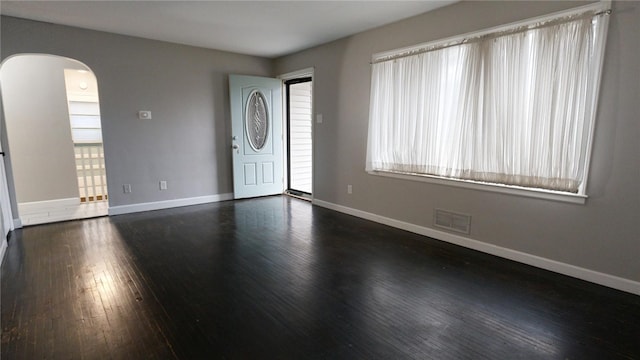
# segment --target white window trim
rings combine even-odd
[[[536,188],[531,188],[495,183],[485,183],[471,180],[450,178],[423,174],[413,174],[383,171],[366,171],[371,175],[457,187],[534,198],[578,204],[585,204],[588,197],[586,189],[592,152],[597,109],[597,101],[601,84],[602,68],[606,46],[606,41],[605,46],[597,61],[597,82],[591,103],[593,107],[590,131],[587,138],[588,143],[587,148],[588,157],[585,163],[585,177],[577,194]],[[611,0],[602,0],[595,3],[556,12],[549,14],[514,22],[464,34],[411,46],[378,53],[372,55],[372,63],[400,54],[412,52],[435,45],[458,42],[468,38],[483,36],[492,33],[504,31],[513,28],[546,21],[559,17],[564,17],[589,11],[605,11],[611,9]],[[604,35],[606,39],[608,30],[607,26]]]
[[[407,180],[423,182],[434,184],[457,187],[475,190],[499,193],[524,197],[536,198],[576,204],[585,204],[588,195],[578,194],[534,188],[530,188],[494,183],[485,183],[469,180],[439,177],[440,176],[410,174],[382,171],[367,171],[368,174],[378,176]]]

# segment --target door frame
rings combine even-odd
[[[13,216],[13,213],[11,195],[9,187],[9,176],[7,170],[8,165],[10,165],[9,151],[8,146],[8,141],[4,141],[8,138],[6,132],[4,106],[2,100],[2,92],[0,88],[0,117],[3,121],[0,125],[0,160],[3,164],[0,164],[0,206],[1,210],[0,213],[3,232],[8,233],[16,229],[16,221]],[[1,246],[6,246],[6,239],[5,234],[0,234],[2,239],[5,241]],[[0,264],[2,260],[3,251],[0,251]],[[5,223],[5,218],[8,218],[8,224]],[[5,226],[8,225],[8,230]]]
[[[283,92],[283,107],[288,114],[287,99],[289,96],[285,82],[296,79],[305,78],[311,78],[312,88],[311,115],[312,113],[312,193],[309,195],[300,196],[305,199],[313,200],[316,186],[315,177],[316,168],[315,163],[316,153],[315,149],[316,139],[316,121],[313,120],[316,118],[315,107],[315,75],[314,77],[315,68],[313,67],[303,69],[279,75],[277,78],[282,80]],[[287,182],[285,189],[285,194],[296,196],[295,194],[288,194],[289,180],[289,133],[287,116],[285,115],[282,120],[283,122],[283,129],[286,133],[283,134],[283,144],[287,150],[283,152],[283,163],[286,164],[283,175]],[[283,110],[283,116],[285,113]]]
[[[291,131],[290,94],[290,89],[291,85],[299,84],[303,83],[310,82],[313,87],[313,80],[311,76],[307,76],[305,77],[299,77],[288,80],[284,80],[283,83],[285,95],[285,127],[283,128],[285,132],[286,142],[287,145],[290,143],[291,137]],[[284,190],[290,192],[298,196],[310,196],[311,194],[302,191],[298,189],[293,189],[291,186],[291,148],[290,146],[286,146],[286,175],[287,182]],[[313,114],[311,114],[311,121],[313,127]],[[311,103],[313,103],[313,93],[312,91],[311,99]],[[313,132],[312,134],[312,150],[313,148]],[[312,167],[312,174],[313,172],[313,165]],[[313,158],[312,160],[312,166],[313,164]],[[312,182],[312,188],[313,186],[313,180]]]

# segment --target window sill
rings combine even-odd
[[[474,181],[453,179],[427,175],[414,175],[390,172],[382,171],[367,171],[368,174],[373,175],[401,179],[413,181],[417,181],[476,190],[500,193],[518,196],[536,198],[555,201],[577,204],[585,204],[587,197],[586,195],[568,193],[550,190],[527,188],[507,185],[483,183]]]

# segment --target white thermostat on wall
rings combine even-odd
[[[152,116],[151,111],[139,111],[138,114],[138,118],[141,119],[152,119]]]

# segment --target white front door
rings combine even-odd
[[[229,75],[232,131],[232,148],[234,191],[234,199],[280,194],[284,192],[283,174],[282,91],[281,80],[261,77],[238,75]]]

